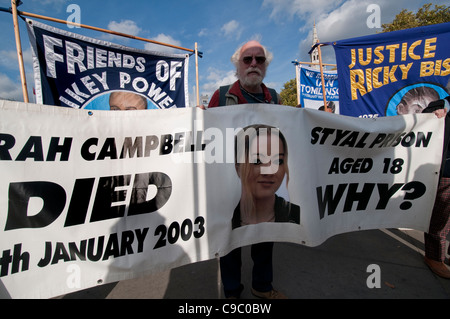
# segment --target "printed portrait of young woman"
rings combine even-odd
[[[285,179],[289,184],[288,151],[288,146],[285,138],[278,128],[265,125],[252,125],[246,127],[237,133],[235,137],[235,166],[237,174],[241,182],[241,194],[240,201],[233,213],[232,224],[233,229],[246,225],[270,222],[280,222],[300,224],[300,207],[275,194]]]

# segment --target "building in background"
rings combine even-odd
[[[317,47],[311,52],[310,56],[311,58],[311,63],[318,63],[316,64],[312,64],[311,67],[315,69],[320,69],[319,62],[319,51]],[[317,43],[319,42],[319,38],[318,38],[316,26],[314,21],[313,34],[313,40],[312,47]]]

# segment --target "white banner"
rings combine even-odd
[[[406,115],[376,119],[358,119],[313,110],[261,105],[241,105],[205,110],[194,108],[123,112],[93,111],[0,101],[0,267],[0,296],[16,298],[48,298],[107,283],[131,278],[221,256],[237,247],[265,241],[282,241],[314,246],[339,233],[378,228],[404,227],[426,231],[435,197],[442,150],[444,122],[431,114]],[[238,159],[235,166],[235,136],[242,128],[261,123],[275,127],[264,131],[284,135],[283,151],[272,148],[267,161],[262,150],[264,139],[260,128],[258,159],[247,164]],[[276,179],[245,183],[241,190],[241,182],[250,181],[251,171],[259,166],[262,175],[284,177],[274,208],[274,218],[265,220],[243,208],[249,203],[240,193],[253,194],[257,206],[258,200],[278,187]],[[254,156],[252,138],[249,132],[250,156]]]

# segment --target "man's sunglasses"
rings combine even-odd
[[[243,57],[242,61],[247,65],[250,65],[254,59],[256,60],[257,64],[261,65],[265,63],[266,62],[266,58],[263,56],[258,56],[254,57],[250,56],[245,56],[247,57]]]

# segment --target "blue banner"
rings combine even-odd
[[[299,65],[297,67],[299,71],[299,89],[300,103],[302,107],[322,110],[324,109],[323,90],[321,75],[320,70]],[[339,114],[339,92],[337,71],[325,71],[323,72],[326,94],[327,108],[333,113]]]
[[[446,86],[450,77],[450,23],[434,25],[338,41],[332,43],[335,50],[338,69],[340,98],[340,114],[361,117],[370,117],[389,116],[413,113],[419,113],[432,101],[448,96]]]
[[[130,48],[64,31],[32,20],[27,20],[28,31],[33,52],[36,100],[38,104],[52,105],[75,108],[109,110],[160,109],[186,107],[189,103],[187,82],[189,55],[185,54],[164,54]]]

